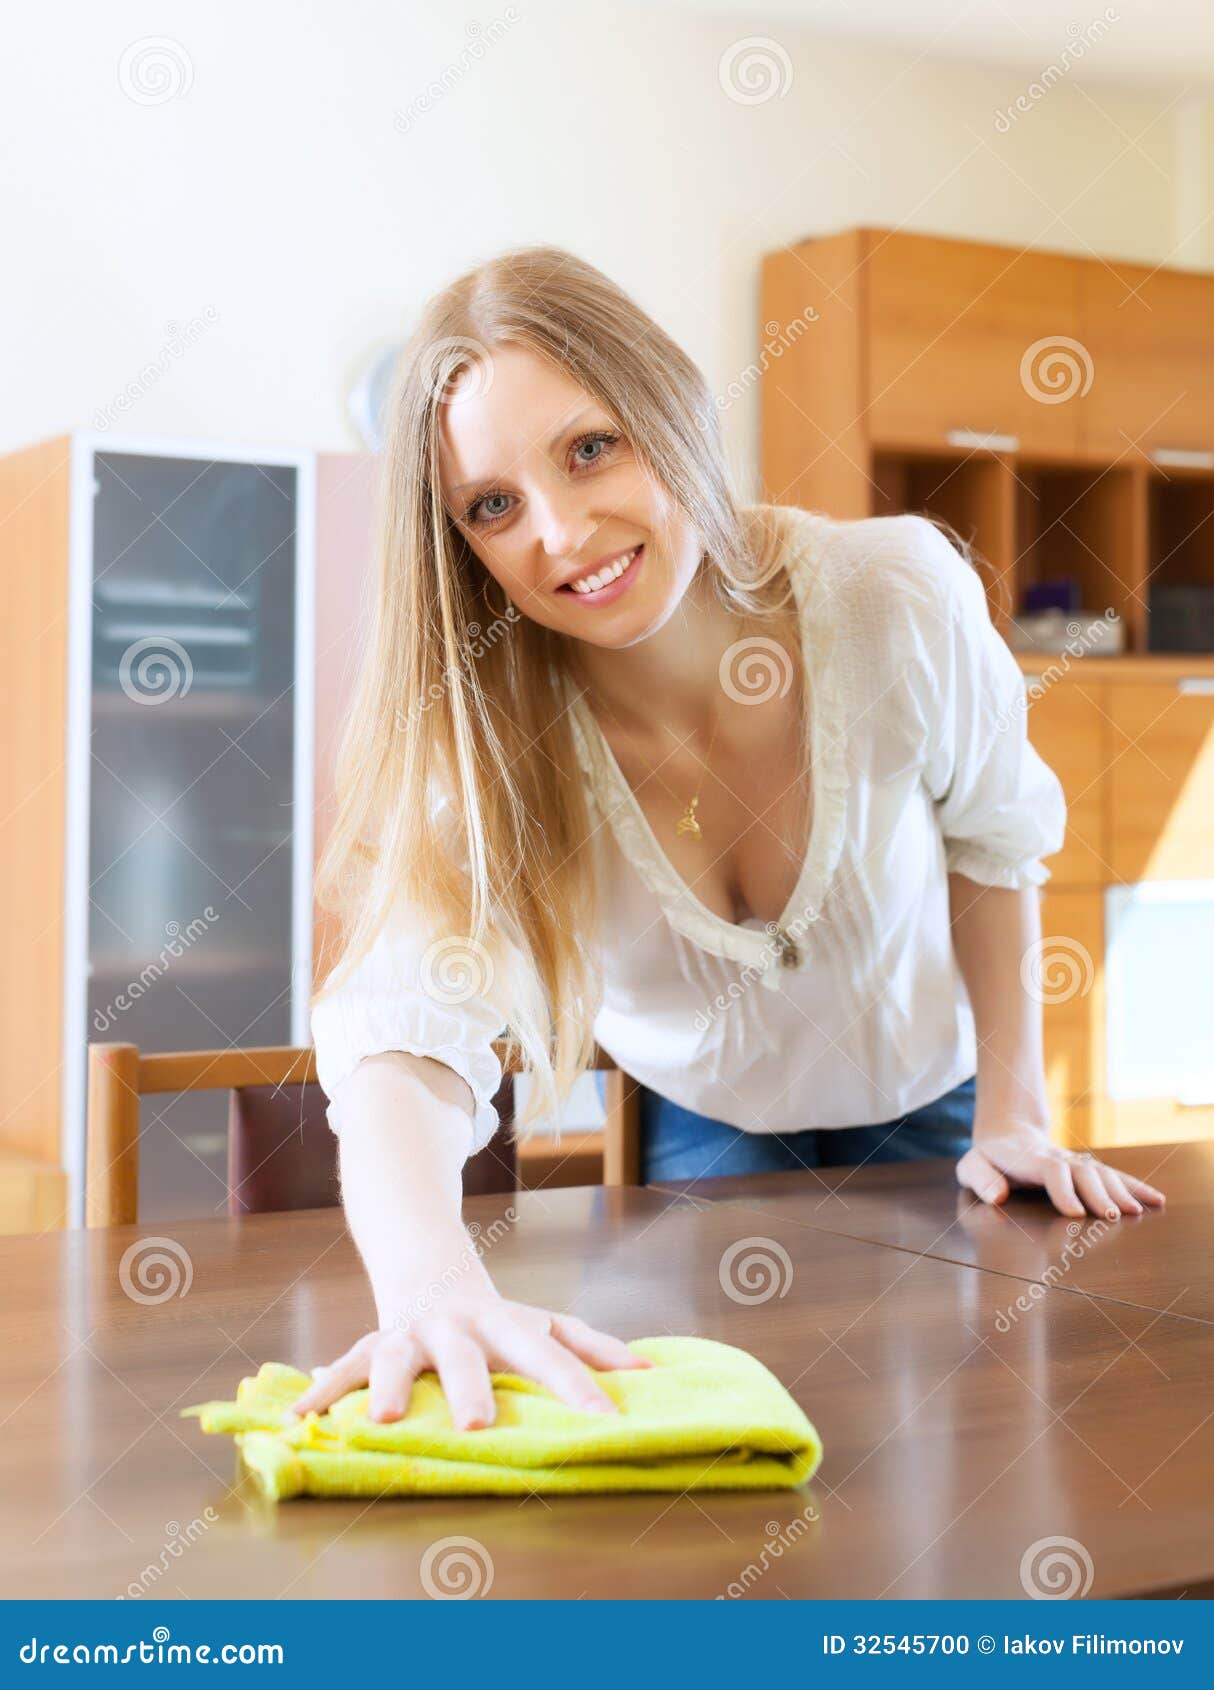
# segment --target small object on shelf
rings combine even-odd
[[[1214,586],[1196,584],[1155,585],[1149,591],[1148,647],[1150,651],[1214,653]]]
[[[1030,614],[1023,612],[1011,622],[1007,636],[1009,645],[1015,651],[1080,655],[1117,655],[1125,650],[1124,623],[1113,613],[1097,614],[1080,611],[1068,613],[1056,608]]]
[[[1040,581],[1026,587],[1023,597],[1022,611],[1026,613],[1037,613],[1055,609],[1071,614],[1080,612],[1081,594],[1078,578],[1072,575]]]

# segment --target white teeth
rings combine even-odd
[[[599,573],[571,583],[574,591],[584,594],[599,590],[611,581],[617,579],[630,565],[637,554],[639,547],[625,555]]]

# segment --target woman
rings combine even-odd
[[[376,620],[340,757],[340,812],[321,867],[322,896],[347,919],[346,949],[312,1008],[318,1069],[340,1141],[343,1203],[374,1288],[380,1323],[298,1399],[300,1413],[369,1381],[371,1417],[399,1418],[419,1370],[436,1368],[459,1425],[492,1421],[491,1367],[527,1373],[576,1406],[613,1411],[588,1369],[643,1365],[623,1343],[576,1318],[502,1300],[460,1221],[461,1164],[492,1137],[501,1069],[492,1047],[509,1030],[532,1077],[520,1130],[555,1112],[598,1041],[643,1087],[644,1178],[922,1156],[957,1156],[957,1181],[996,1204],[1016,1185],[1042,1185],[1062,1214],[1139,1212],[1162,1195],[1092,1158],[1079,1161],[1049,1142],[1038,1004],[1022,977],[1041,945],[1037,892],[1065,830],[1061,787],[1026,741],[1021,672],[990,621],[979,575],[933,523],[915,516],[846,522],[777,505],[738,509],[731,496],[711,398],[695,365],[599,271],[556,249],[525,249],[466,274],[431,302],[404,356],[390,408]]]

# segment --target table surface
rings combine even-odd
[[[1038,1278],[1068,1224],[1046,1205],[1020,1204],[1012,1258],[986,1251],[985,1214],[954,1228],[970,1259],[949,1259],[930,1226],[959,1203],[950,1161],[864,1175],[863,1237],[804,1218],[822,1192],[816,1175],[720,1193],[586,1187],[469,1200],[464,1218],[479,1223],[486,1262],[504,1295],[576,1313],[624,1338],[693,1333],[748,1348],[782,1379],[821,1433],[825,1458],[813,1481],[794,1491],[507,1499],[262,1500],[230,1441],[177,1416],[181,1406],[225,1396],[264,1359],[308,1366],[331,1359],[374,1321],[369,1289],[339,1209],[173,1223],[159,1247],[149,1226],[0,1239],[5,1296],[1,1466],[5,1505],[3,1580],[8,1597],[420,1597],[431,1593],[422,1565],[459,1537],[481,1592],[491,1597],[1022,1597],[1066,1558],[1089,1596],[1214,1595],[1214,1334],[1208,1321],[1160,1308],[1182,1280],[1208,1310],[1211,1271],[1196,1242],[1212,1164],[1196,1157],[1206,1192],[1171,1190],[1168,1212],[1128,1224],[1110,1251],[1110,1295]],[[136,1268],[161,1249],[175,1253],[177,1294],[163,1296]]]
[[[1135,1174],[1164,1193],[1167,1207],[1111,1222],[1090,1214],[1082,1223],[1062,1217],[1041,1190],[1015,1192],[1005,1206],[983,1204],[956,1184],[953,1161],[925,1160],[682,1182],[659,1182],[651,1188],[691,1199],[761,1209],[804,1225],[1047,1284],[1077,1294],[1096,1294],[1149,1309],[1214,1323],[1214,1272],[1210,1271],[1209,1230],[1214,1211],[1214,1141],[1125,1147],[1107,1154],[1110,1165]]]

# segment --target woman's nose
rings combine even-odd
[[[548,559],[555,564],[567,564],[569,560],[580,557],[594,533],[595,525],[586,515],[576,494],[564,495],[548,496],[532,505],[536,513],[539,539]]]

